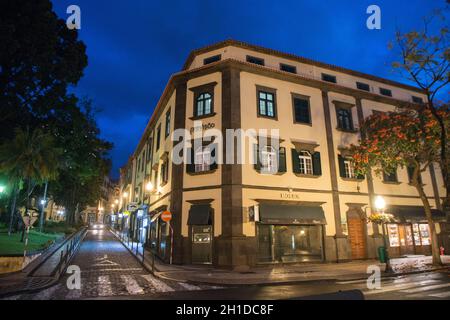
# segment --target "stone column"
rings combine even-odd
[[[322,90],[322,98],[324,111],[325,125],[327,140],[328,159],[330,171],[331,182],[333,203],[334,219],[336,232],[335,237],[335,241],[336,261],[345,261],[351,258],[350,248],[347,236],[344,235],[342,231],[341,218],[341,211],[339,197],[338,180],[337,176],[336,157],[333,138],[333,131],[331,121],[331,114],[329,102],[328,91]]]

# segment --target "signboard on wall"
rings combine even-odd
[[[249,207],[248,213],[249,217],[249,222],[258,222],[259,220],[259,207],[260,206],[257,205]]]

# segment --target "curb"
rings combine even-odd
[[[193,284],[199,284],[212,286],[233,287],[260,286],[273,286],[292,285],[306,283],[320,283],[326,282],[331,283],[341,281],[358,281],[367,280],[367,276],[365,277],[346,278],[344,279],[338,277],[336,278],[296,280],[283,281],[277,282],[244,283],[220,283],[204,281],[200,280],[182,279],[178,279],[174,278],[164,275],[158,274],[158,277],[171,281],[182,282]],[[436,272],[446,270],[450,270],[450,266],[428,270],[414,271],[395,274],[389,273],[382,273],[381,278],[384,279],[395,278],[409,275],[425,273],[430,272]]]
[[[261,286],[266,286],[273,285],[271,286],[291,285],[305,283],[333,282],[344,281],[350,281],[367,280],[367,276],[363,277],[362,276],[351,278],[351,277],[343,279],[338,277],[334,278],[316,279],[294,280],[275,282],[246,283],[219,283],[200,280],[182,279],[173,278],[164,274],[165,272],[159,270],[155,265],[155,272],[153,272],[141,258],[133,251],[129,248],[125,244],[116,233],[109,228],[110,231],[118,240],[136,259],[148,272],[159,278],[171,281],[187,283],[195,285],[203,285],[227,287]],[[428,270],[411,271],[400,273],[382,273],[382,279],[393,278],[409,275],[441,271],[446,270],[450,270],[450,265]]]

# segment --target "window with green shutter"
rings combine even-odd
[[[321,164],[321,159],[320,152],[316,152],[312,153],[306,150],[302,150],[298,153],[296,149],[291,149],[292,156],[293,172],[298,174],[319,176],[322,175]]]
[[[286,152],[284,147],[280,147],[277,151],[274,147],[270,146],[265,146],[261,148],[258,144],[254,144],[254,167],[258,172],[270,174],[282,173],[286,172]]]

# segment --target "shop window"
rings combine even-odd
[[[212,99],[212,95],[208,92],[207,92],[199,94],[196,100],[195,116],[199,117],[202,116],[211,114],[213,111],[212,105],[213,105]]]
[[[389,239],[390,247],[398,247],[400,246],[399,235],[398,225],[396,224],[388,224],[387,226]]]
[[[421,246],[421,244],[420,233],[418,224],[413,224],[413,228],[414,242],[416,246]]]
[[[318,261],[322,260],[322,227],[318,225],[311,226],[305,225],[294,226],[292,225],[258,225],[258,262],[275,263],[299,262]]]
[[[258,112],[260,116],[275,118],[276,116],[275,94],[275,93],[271,92],[261,91],[262,90],[258,91]]]
[[[421,241],[422,246],[429,245],[431,245],[430,233],[428,224],[419,224],[419,229],[420,233]]]

